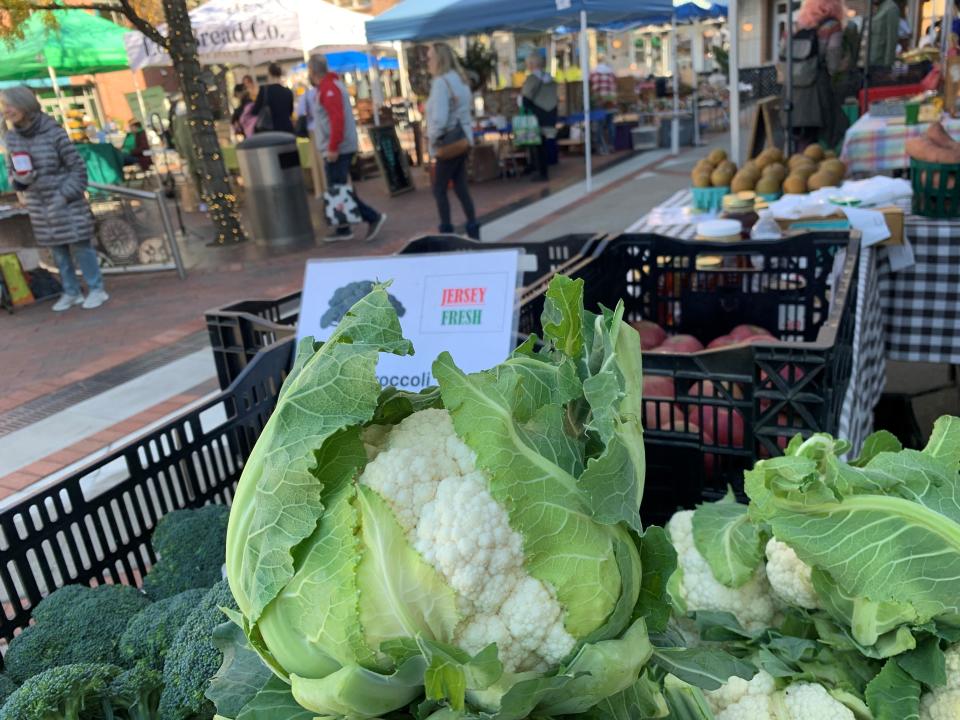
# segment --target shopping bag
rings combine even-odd
[[[531,146],[540,145],[542,142],[541,130],[536,116],[528,113],[521,113],[513,118],[512,125],[515,146]]]
[[[352,186],[345,184],[331,186],[324,194],[324,210],[327,223],[329,227],[340,227],[362,222],[355,193]]]

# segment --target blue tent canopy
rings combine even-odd
[[[585,10],[590,27],[641,20],[647,18],[669,17],[673,11],[672,0],[406,0],[366,23],[368,42],[399,40],[420,40],[501,30],[548,30],[565,23],[578,24],[580,12]]]

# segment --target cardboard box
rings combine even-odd
[[[849,230],[849,224],[844,214],[840,210],[829,216],[792,219],[777,219],[777,223],[784,232],[801,232],[813,230]],[[898,206],[887,206],[877,208],[870,208],[882,212],[891,236],[880,244],[884,245],[902,245],[904,236],[904,211]]]

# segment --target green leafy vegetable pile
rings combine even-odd
[[[922,451],[904,449],[890,433],[878,432],[867,440],[859,458],[843,461],[850,446],[823,433],[791,441],[783,457],[761,461],[745,475],[749,506],[737,504],[732,498],[675,514],[667,526],[679,554],[679,567],[670,584],[689,642],[724,648],[751,662],[760,671],[747,684],[737,677],[704,698],[709,712],[683,714],[678,717],[723,720],[812,717],[875,720],[944,720],[960,718],[960,418],[944,417],[936,422],[929,443]],[[788,706],[801,693],[815,709],[815,715],[798,715]]]
[[[232,614],[237,628],[217,630],[226,661],[208,691],[222,717],[408,717],[512,719],[574,715],[619,718],[659,717],[667,711],[660,686],[666,675],[717,688],[729,675],[753,671],[722,652],[671,647],[666,587],[676,559],[661,528],[641,529],[638,514],[645,474],[641,425],[641,360],[638,333],[622,321],[623,305],[598,315],[583,311],[582,283],[558,276],[548,288],[543,319],[544,347],[533,337],[503,363],[485,372],[465,374],[445,352],[432,365],[440,386],[415,394],[380,388],[375,371],[380,353],[412,354],[385,287],[376,287],[345,314],[326,343],[303,342],[274,412],[246,464],[234,498],[227,538],[227,575],[240,612]]]

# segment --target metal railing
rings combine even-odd
[[[186,275],[175,230],[163,193],[106,184],[90,183],[90,204],[96,221],[95,244],[104,273],[142,272],[176,270],[182,280]]]

